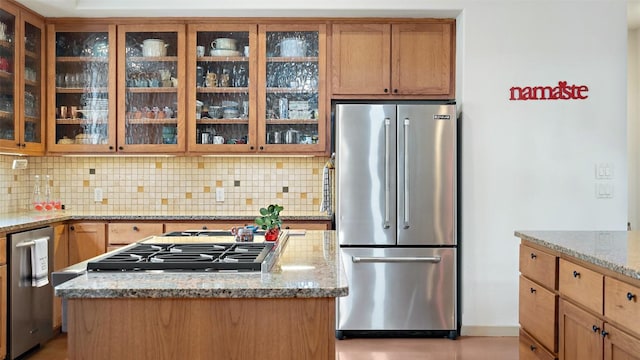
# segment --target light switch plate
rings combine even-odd
[[[94,201],[97,202],[102,202],[103,200],[103,190],[100,188],[95,188],[94,191]]]
[[[215,194],[216,192],[216,201],[219,202],[224,202],[224,188],[220,187],[216,187]]]

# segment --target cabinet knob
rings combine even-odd
[[[16,144],[17,147],[21,147],[21,144],[19,143]]]
[[[580,277],[580,273],[576,271],[573,271],[573,277],[576,278]]]
[[[113,146],[109,146],[109,150],[114,150],[114,147]]]
[[[261,146],[260,145],[259,150],[264,150],[264,148],[265,147]]]
[[[534,352],[538,349],[537,348],[536,346],[532,344],[531,346],[530,344],[530,349],[533,353]]]
[[[607,336],[609,333],[607,332],[608,331],[602,330],[601,335],[603,338]]]
[[[73,231],[75,230],[75,227],[74,226],[70,226],[69,229]]]
[[[254,150],[254,146],[250,146],[250,150]]]
[[[636,299],[636,295],[631,293],[632,292],[628,292],[626,296],[626,298],[630,301],[632,301],[635,297]]]
[[[203,231],[204,230],[207,230],[207,226],[202,226]]]
[[[530,288],[530,292],[533,293],[537,292],[536,291],[536,289],[534,288]]]
[[[531,259],[536,259],[537,257],[538,256],[534,253],[531,253],[530,255]]]
[[[388,89],[386,87],[384,90],[384,93],[388,93]]]
[[[592,327],[593,332],[595,332],[595,333],[599,332],[600,328],[598,326],[594,325]]]
[[[398,89],[394,89],[393,91],[394,93],[398,93]]]
[[[123,150],[125,149],[121,146],[119,146],[118,148],[119,150]]]
[[[137,226],[133,226],[132,229],[134,231],[139,231],[139,228]]]

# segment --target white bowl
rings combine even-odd
[[[213,49],[210,51],[210,55],[213,56],[240,56],[240,52],[235,50],[223,49]]]

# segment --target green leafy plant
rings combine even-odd
[[[255,222],[262,230],[280,229],[282,222],[279,216],[280,212],[285,208],[277,204],[271,204],[266,208],[260,208],[259,211],[261,216],[255,219]]]

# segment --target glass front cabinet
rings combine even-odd
[[[44,23],[43,19],[5,3],[0,10],[0,149],[19,154],[39,155],[44,153],[44,147],[45,127],[43,119],[44,107],[44,89],[42,80],[44,65]]]
[[[325,106],[327,102],[325,81],[326,61],[326,26],[322,24],[316,25],[304,25],[260,25],[259,36],[260,49],[259,58],[259,67],[258,140],[258,151],[281,153],[320,153],[325,151],[327,142],[327,115]]]
[[[48,106],[49,129],[48,134],[48,151],[53,152],[74,153],[78,152],[107,153],[116,151],[116,90],[115,86],[116,74],[116,25],[48,25],[48,41],[50,54],[48,66],[48,81],[49,85]]]
[[[122,25],[118,27],[118,70],[118,90],[120,101],[118,105],[118,151],[123,152],[148,153],[174,153],[186,151],[185,140],[185,67],[186,33],[184,24],[166,25]]]
[[[234,153],[255,151],[257,143],[256,108],[250,104],[256,104],[257,68],[256,64],[257,34],[257,25],[203,24],[189,25],[187,58],[191,71],[187,78],[187,88],[191,90],[187,103],[187,116],[189,127],[188,147],[190,152],[213,152]]]

